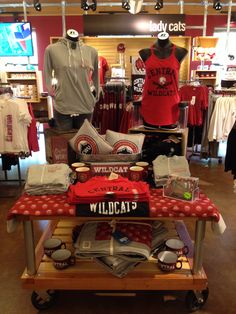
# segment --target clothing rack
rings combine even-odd
[[[21,171],[20,162],[19,158],[26,158],[30,156],[30,153],[25,149],[25,145],[22,146],[18,148],[20,149],[14,150],[12,151],[7,149],[6,152],[4,148],[0,150],[0,156],[2,163],[2,170],[4,174],[4,179],[0,179],[0,182],[18,181],[21,186],[23,180],[22,178]],[[11,96],[13,95],[12,91],[10,87],[7,87],[8,84],[2,83],[0,83],[0,91],[0,95],[8,94],[10,94],[8,99],[17,99],[18,97]],[[8,175],[8,171],[10,171],[12,166],[17,166],[17,173],[18,179],[9,179]],[[34,141],[33,147],[29,147],[29,151],[37,151],[38,147],[35,146],[37,146]],[[31,134],[34,139],[37,136],[35,132],[31,133]],[[30,127],[28,127],[27,131],[29,132]],[[28,110],[29,108],[29,103],[28,105]],[[29,110],[29,114],[30,116],[30,112]]]
[[[9,179],[8,177],[8,173],[6,172],[10,170],[3,170],[4,174],[4,179],[1,179],[0,182],[14,182],[18,181],[20,186],[21,186],[21,185],[24,180],[22,178],[21,174],[21,170],[19,158],[19,154],[17,157],[17,169],[18,179]],[[2,158],[2,154],[0,157]]]
[[[188,159],[190,162],[191,156],[201,156],[201,151],[198,146],[201,145],[201,141],[199,137],[200,133],[200,128],[203,128],[204,121],[205,115],[205,111],[207,108],[207,104],[206,99],[209,91],[205,87],[198,79],[191,79],[189,80],[185,80],[179,81],[184,84],[180,88],[180,96],[182,101],[187,101],[189,104],[189,110],[188,125],[189,129],[188,142],[188,148],[191,147],[191,148],[187,150],[191,153],[188,155]],[[192,100],[194,101],[193,106],[191,104]],[[194,95],[194,100],[192,99]],[[205,95],[205,97],[202,96]],[[204,110],[203,108],[204,105]]]
[[[193,126],[192,129],[192,140],[191,153],[188,157],[189,161],[190,160],[192,156],[200,156],[200,151],[198,151],[198,145],[201,145],[199,144],[195,144],[195,126]]]
[[[181,87],[186,84],[196,86],[200,86],[202,85],[200,80],[198,79],[192,79],[190,80],[180,80],[179,83],[180,87]],[[194,85],[195,84],[197,85]]]
[[[210,96],[212,99],[214,105],[214,107],[217,100],[223,98],[221,99],[228,97],[228,98],[232,97],[236,97],[236,89],[228,89],[224,88],[222,89],[217,89],[213,90]],[[213,148],[213,153],[217,147],[216,145],[218,145],[219,148],[219,145],[220,141],[225,140],[225,138],[219,141],[213,140],[215,141],[209,142],[212,146],[211,145],[210,152]],[[213,158],[218,158],[218,163],[222,163],[222,157],[218,155],[218,152],[216,157],[214,154]],[[211,155],[210,157],[212,157]]]
[[[200,83],[199,79],[191,79],[189,80],[179,80],[179,83],[183,83],[184,85],[184,83],[189,84],[190,83],[199,82],[200,85]]]
[[[0,81],[0,95],[7,94],[12,94],[13,96],[13,92],[11,87],[10,84],[6,83],[1,83]]]
[[[227,95],[225,96],[236,96],[236,89],[222,89],[218,90],[214,90],[213,93],[213,94],[221,96]]]
[[[127,102],[127,98],[129,97],[129,91],[127,86],[124,82],[119,79],[121,78],[116,78],[117,80],[112,81],[112,77],[109,77],[107,82],[101,86],[101,91],[100,98],[94,109],[93,122],[94,126],[100,129],[101,134],[105,133],[107,129],[109,129],[117,132],[120,131],[124,115]]]

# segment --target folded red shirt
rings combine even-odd
[[[131,181],[127,178],[121,177],[121,176],[117,179],[110,180],[105,176],[96,176],[83,183],[78,182],[76,185],[71,185],[68,191],[68,199],[69,203],[76,204],[80,203],[82,204],[93,203],[110,200],[110,201],[115,200],[131,201],[144,202],[148,202],[150,198],[149,186],[146,182],[138,181]]]

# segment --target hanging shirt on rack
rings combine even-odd
[[[160,59],[155,55],[153,46],[151,49],[151,55],[145,62],[146,73],[144,87],[143,86],[142,103],[141,112],[144,119],[148,124],[157,125],[166,125],[175,124],[178,120],[178,104],[180,100],[178,90],[178,75],[180,67],[180,63],[175,56],[175,51],[176,47],[174,44],[170,56],[164,59]]]
[[[30,124],[32,119],[29,113],[27,104],[24,100],[20,99],[13,98],[9,95],[2,95],[0,98],[0,153],[10,153],[29,152],[28,139],[28,127]]]
[[[35,152],[39,151],[39,146],[37,132],[36,121],[34,116],[33,109],[31,104],[29,104],[28,107],[29,112],[31,116],[32,120],[29,126],[28,127],[28,139],[29,149],[31,152]]]
[[[180,97],[181,101],[188,101],[189,105],[188,122],[189,125],[194,126],[201,126],[203,122],[203,110],[207,109],[208,103],[208,91],[206,86],[199,86],[185,85],[180,88]]]
[[[105,76],[106,72],[110,69],[109,68],[107,61],[103,56],[99,56],[99,63],[98,61],[99,69],[100,85],[103,85],[105,82]]]
[[[100,128],[100,134],[104,134],[108,128],[109,129],[115,131],[119,131],[123,115],[125,111],[126,103],[126,87],[124,82],[116,81],[111,81],[106,83],[103,87],[103,91],[100,96],[99,102],[96,104],[93,118],[93,122],[96,126]]]
[[[226,140],[232,127],[233,126],[236,119],[236,97],[224,96],[220,96],[222,97],[217,98],[211,118],[210,123],[208,134],[208,137],[209,141],[217,140],[216,141]]]

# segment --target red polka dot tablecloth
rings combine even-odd
[[[17,215],[21,215],[28,216],[26,215],[39,216],[75,216],[75,205],[72,205],[67,202],[67,193],[61,194],[41,195],[33,196],[24,194],[18,199],[14,205],[10,210],[8,214],[8,220]]]
[[[216,207],[206,195],[200,192],[199,199],[192,202],[173,199],[162,196],[162,189],[151,189],[150,208],[150,217],[156,218],[173,217],[173,218],[180,217],[194,217],[213,220],[217,222],[220,218],[220,215]],[[67,202],[67,196],[66,193],[63,194],[32,196],[25,194],[21,196],[10,210],[8,214],[8,220],[16,216],[21,215],[28,216],[26,215],[37,216],[75,216],[76,212],[75,205],[72,205]]]
[[[151,189],[150,210],[150,217],[156,218],[167,217],[171,217],[175,218],[178,217],[182,218],[187,217],[195,217],[204,219],[208,219],[216,221],[219,221],[220,217],[220,213],[218,211],[216,207],[208,197],[204,193],[200,192],[199,199],[192,202],[188,201],[184,201],[170,198],[162,196],[162,189]]]

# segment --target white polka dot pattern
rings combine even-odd
[[[164,197],[161,189],[150,189],[150,217],[196,217],[218,221],[220,216],[216,207],[205,194],[201,192],[198,200],[193,202],[176,200]],[[8,214],[8,219],[11,219],[15,215],[56,216],[75,216],[76,214],[75,205],[67,203],[67,194],[35,196],[31,196],[23,194],[11,209]]]
[[[207,219],[219,221],[219,212],[215,206],[205,194],[201,192],[198,199],[193,202],[187,201],[183,201],[171,199],[162,195],[162,189],[151,189],[150,206],[150,216],[153,217],[199,217],[209,218]]]
[[[38,196],[29,196],[25,194],[20,197],[20,198],[15,204],[9,212],[8,219],[10,219],[12,215],[17,215],[48,216],[61,216],[59,215],[68,216],[75,216],[76,211],[75,210],[75,205],[68,204],[66,200],[67,198],[66,194],[49,195],[45,196],[46,195]]]

